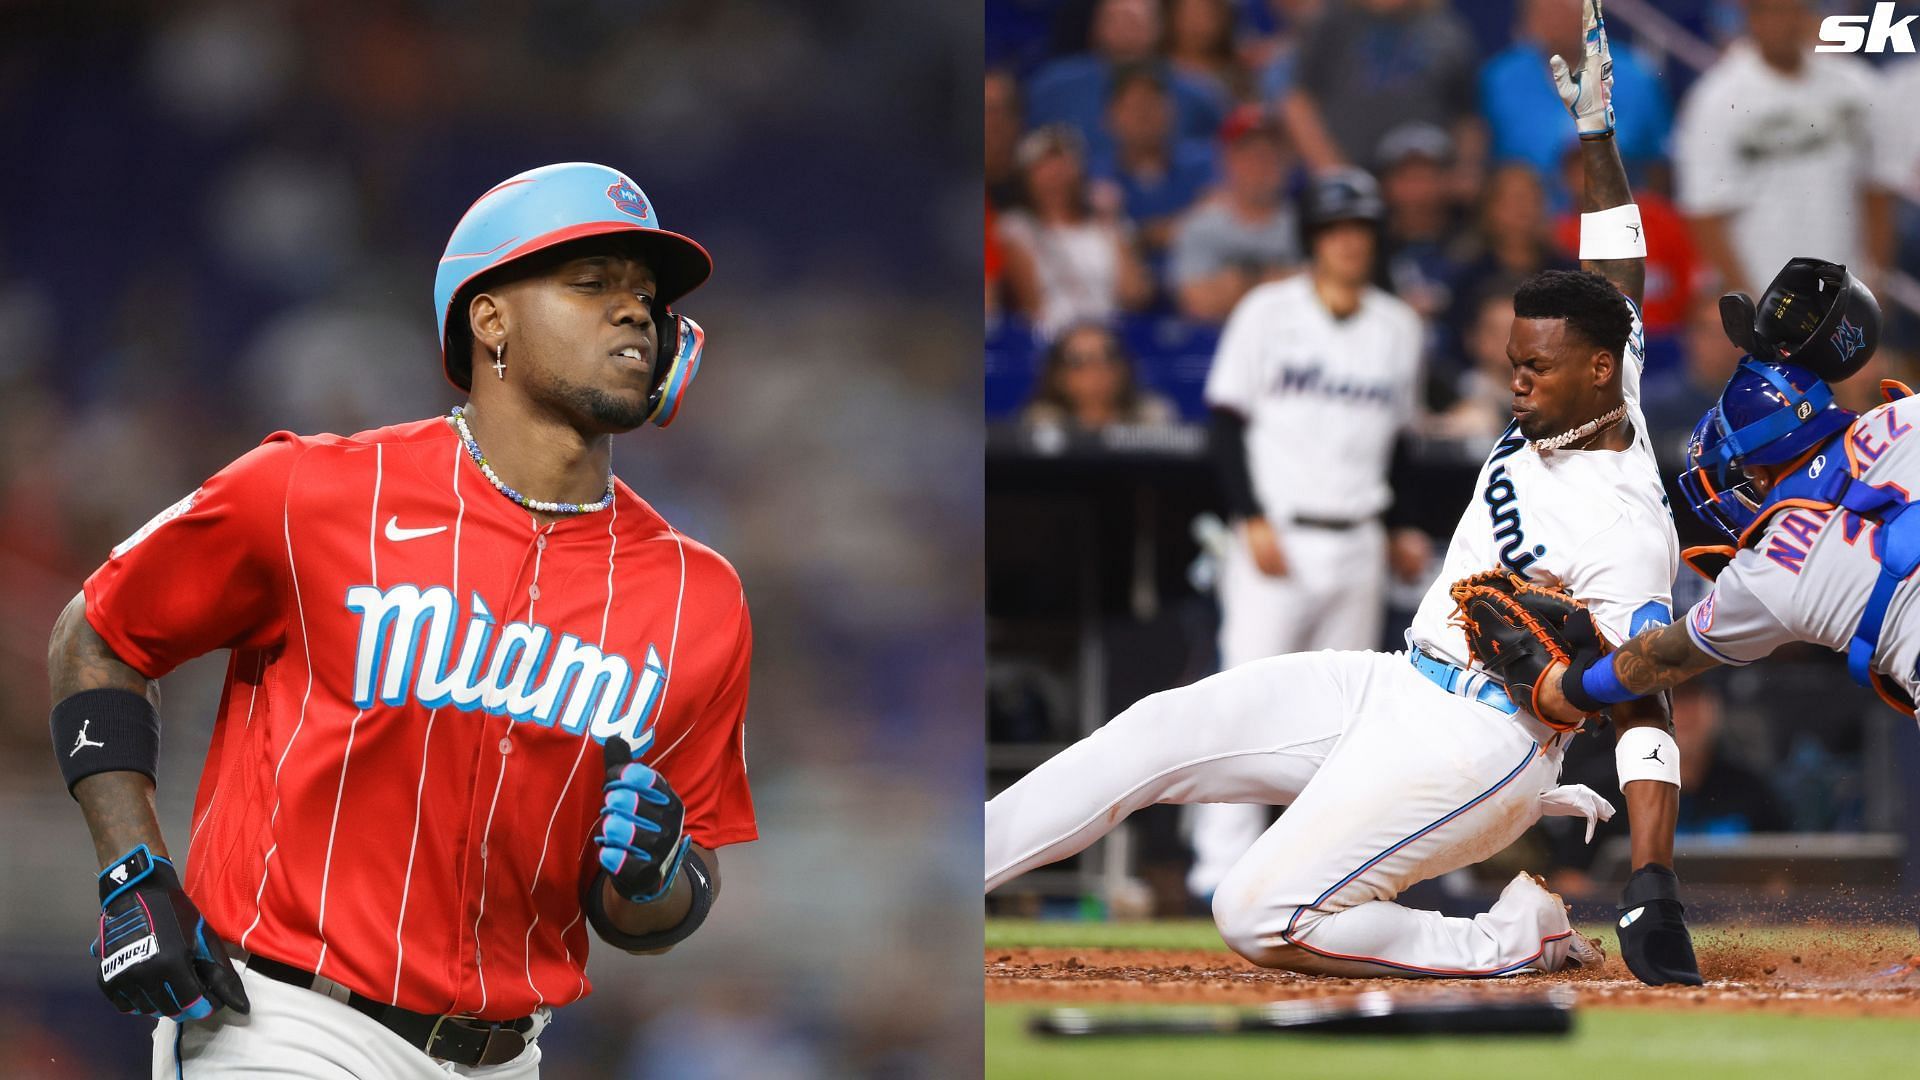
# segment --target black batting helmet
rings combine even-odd
[[[1758,305],[1744,293],[1725,294],[1720,301],[1723,328],[1732,342],[1756,358],[1796,365],[1829,382],[1838,382],[1858,372],[1874,354],[1880,338],[1882,319],[1879,304],[1869,289],[1840,264],[1804,257],[1793,259],[1774,277]]]
[[[1346,167],[1320,175],[1311,180],[1304,194],[1300,221],[1302,251],[1311,256],[1313,237],[1326,226],[1343,221],[1361,221],[1379,228],[1385,220],[1385,205],[1379,187],[1372,175],[1362,169]]]

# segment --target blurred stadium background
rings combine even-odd
[[[1218,617],[1192,521],[1220,506],[1205,457],[1203,385],[1224,314],[1249,286],[1301,270],[1292,222],[1302,184],[1316,166],[1350,163],[1375,171],[1389,207],[1380,280],[1427,319],[1425,411],[1414,432],[1418,467],[1398,481],[1396,499],[1443,547],[1489,445],[1507,421],[1505,342],[1516,278],[1539,268],[1573,265],[1578,218],[1561,173],[1575,133],[1551,86],[1545,55],[1579,50],[1578,0],[988,0],[986,72],[989,790],[994,792],[1143,695],[1212,673]],[[1758,293],[1789,254],[1844,260],[1875,287],[1890,318],[1887,340],[1869,373],[1839,388],[1853,407],[1876,403],[1879,376],[1912,378],[1916,349],[1920,171],[1909,114],[1920,67],[1911,57],[1816,56],[1811,48],[1822,13],[1872,9],[1794,0],[1607,0],[1623,151],[1650,231],[1644,406],[1671,490],[1685,438],[1739,358],[1721,333],[1714,301],[1730,285]],[[1920,764],[1916,726],[1849,681],[1836,654],[1786,648],[1762,665],[1705,678],[1676,701],[1686,772],[1678,861],[1696,919],[1829,908],[1908,921],[1920,879],[1920,801],[1909,793]],[[1022,916],[1101,912],[1204,915],[1181,881],[1190,858],[1175,808],[1153,807],[1081,857],[1012,882],[989,899],[989,912]],[[1550,819],[1478,873],[1461,872],[1415,894],[1414,902],[1459,913],[1475,912],[1519,865],[1545,872],[1586,918],[1606,919],[1627,870],[1623,814],[1588,848],[1569,819]],[[1766,49],[1804,59],[1805,100],[1769,117],[1740,112],[1741,87],[1760,80]],[[1722,253],[1728,233],[1785,238],[1802,217],[1839,215],[1812,250]],[[1578,740],[1564,774],[1618,800],[1608,735]],[[1383,649],[1395,649],[1428,580],[1399,580],[1392,589]],[[1714,540],[1672,490],[1683,546]],[[1214,227],[1225,214],[1269,240],[1232,247]],[[1684,568],[1675,586],[1676,611],[1702,596],[1703,583]]]
[[[763,839],[723,854],[727,893],[701,937],[664,958],[595,957],[595,994],[563,1015],[542,1041],[548,1077],[777,1077],[978,1075],[978,909],[971,898],[982,762],[972,717],[981,687],[976,316],[963,303],[975,264],[978,12],[962,5],[576,0],[387,3],[238,0],[109,3],[4,5],[0,18],[0,463],[0,732],[0,1006],[7,1077],[146,1076],[149,1024],[116,1015],[97,993],[85,953],[95,870],[85,829],[48,755],[45,646],[55,615],[111,545],[274,429],[347,432],[446,411],[456,398],[438,374],[431,307],[432,270],[453,224],[471,201],[500,178],[548,161],[603,160],[635,175],[673,228],[698,236],[716,256],[716,277],[687,304],[712,334],[700,387],[670,436],[652,430],[619,439],[615,467],[677,525],[728,555],[743,575],[756,619],[751,768]],[[179,852],[225,661],[207,657],[167,679],[161,820]]]

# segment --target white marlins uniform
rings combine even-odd
[[[1846,513],[1834,524],[1832,511],[1801,508],[1776,512],[1756,545],[1742,550],[1716,577],[1712,589],[1689,613],[1687,626],[1694,643],[1724,664],[1743,665],[1762,659],[1783,644],[1796,641],[1814,642],[1844,653],[1882,568],[1872,552],[1872,529]],[[1892,484],[1910,493],[1920,493],[1920,439],[1912,436],[1920,422],[1920,398],[1907,397],[1867,412],[1826,452],[1828,467],[1853,468],[1853,476],[1875,485]],[[1911,577],[1894,589],[1872,664],[1911,695],[1920,694],[1915,662],[1920,660],[1920,585]]]
[[[1288,805],[1214,893],[1214,919],[1229,946],[1259,964],[1327,974],[1481,976],[1556,969],[1566,961],[1571,933],[1563,907],[1524,877],[1511,884],[1489,912],[1469,920],[1401,907],[1391,899],[1410,884],[1484,859],[1500,851],[1543,814],[1542,797],[1555,788],[1564,739],[1513,706],[1484,675],[1434,663],[1432,676],[1415,668],[1408,653],[1320,652],[1266,658],[1142,700],[990,801],[986,809],[986,889],[1082,850],[1128,814],[1149,804],[1227,801]],[[1464,659],[1464,637],[1448,623],[1450,581],[1506,561],[1536,580],[1560,583],[1591,604],[1603,631],[1618,640],[1639,626],[1665,621],[1678,547],[1638,403],[1641,338],[1637,317],[1622,375],[1635,439],[1626,451],[1559,451],[1543,456],[1511,431],[1492,452],[1452,540],[1443,573],[1422,604],[1410,635],[1415,646],[1441,658]]]
[[[1263,575],[1237,533],[1228,548],[1217,586],[1222,612],[1219,645],[1221,669],[1280,654],[1318,649],[1377,649],[1383,630],[1387,568],[1386,533],[1379,519],[1393,498],[1387,475],[1396,436],[1415,418],[1423,331],[1417,314],[1397,297],[1368,286],[1357,311],[1343,320],[1334,317],[1316,295],[1309,273],[1255,288],[1237,305],[1224,330],[1206,385],[1207,402],[1245,416],[1248,464],[1256,497],[1275,530],[1290,569],[1284,578]],[[1202,803],[1189,812],[1195,860],[1187,885],[1194,895],[1207,896],[1253,843],[1267,824],[1264,807]]]

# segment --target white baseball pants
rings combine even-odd
[[[1321,652],[1269,658],[1143,699],[988,802],[985,817],[986,889],[1082,850],[1135,810],[1156,803],[1224,801],[1288,805],[1286,811],[1234,866],[1213,897],[1213,918],[1229,947],[1262,966],[1341,976],[1489,976],[1562,967],[1572,932],[1563,905],[1524,878],[1511,885],[1488,913],[1467,920],[1403,907],[1392,898],[1412,883],[1481,861],[1503,849],[1541,816],[1540,796],[1555,786],[1560,756],[1543,741],[1551,733],[1525,714],[1515,716],[1442,690],[1415,671],[1403,654]]]
[[[1221,670],[1273,656],[1324,649],[1365,650],[1380,648],[1384,624],[1387,574],[1385,528],[1379,522],[1344,530],[1279,526],[1279,542],[1289,563],[1289,574],[1276,578],[1261,573],[1237,531],[1228,549],[1217,590],[1222,616],[1218,639]],[[1186,823],[1194,858],[1186,883],[1189,894],[1209,897],[1264,830],[1269,816],[1264,806],[1202,802],[1186,809]]]
[[[180,1024],[162,1018],[153,1033],[152,1080],[238,1080],[269,1075],[307,1080],[443,1080],[448,1076],[509,1080],[538,1080],[541,1054],[537,1043],[531,1043],[519,1057],[495,1066],[467,1067],[436,1060],[369,1017],[321,993],[288,985],[242,967],[240,973],[252,1008],[245,1017],[225,1008],[207,1019]],[[531,1037],[537,1039],[548,1015],[545,1009],[539,1011]]]

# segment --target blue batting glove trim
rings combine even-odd
[[[666,794],[658,790],[658,774],[649,767],[636,762],[625,766],[620,775],[603,785],[603,792],[630,791],[638,793],[657,805],[664,805],[669,801]]]
[[[605,819],[610,822],[615,821],[623,822],[633,827],[655,833],[664,832],[664,827],[655,820],[638,814],[637,810],[631,810],[623,806],[609,805],[605,811]],[[601,833],[606,834],[606,829],[604,825]]]
[[[149,846],[143,843],[129,850],[96,875],[96,881],[105,879],[117,868],[125,864],[136,856],[144,853],[146,857],[145,865],[139,872],[130,876],[127,881],[119,883],[101,902],[102,910],[127,890],[132,888],[152,874],[154,865],[163,864],[172,869],[172,864],[170,860],[152,855]]]
[[[596,838],[596,844],[600,844],[601,848],[597,858],[604,871],[610,875],[617,876],[625,864],[626,855],[622,849],[610,848]]]
[[[642,904],[654,902],[664,896],[672,889],[691,842],[690,838],[684,837],[667,863],[660,887],[652,893],[636,897],[624,897],[633,903]]]
[[[639,818],[641,814],[640,802],[643,798],[649,803],[656,806],[666,805],[667,801],[664,795],[657,799],[648,795],[648,789],[616,788],[608,792],[603,802],[603,812],[619,812],[631,817]]]
[[[626,868],[628,859],[632,859],[644,866],[652,863],[652,856],[645,851],[623,844],[597,841],[601,849],[599,857],[600,864],[611,875],[617,876]]]
[[[1596,699],[1611,704],[1633,700],[1639,696],[1629,691],[1620,681],[1615,670],[1614,659],[1617,654],[1610,654],[1584,671],[1581,681],[1582,689]]]

